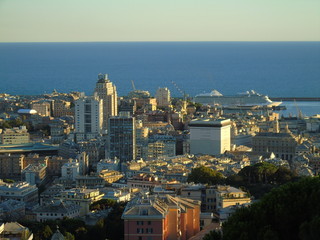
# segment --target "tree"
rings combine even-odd
[[[217,171],[207,167],[203,166],[200,167],[194,168],[193,168],[190,173],[187,180],[189,182],[199,183],[208,184],[212,184],[210,185],[222,183],[224,181],[224,177],[223,174]]]
[[[65,240],[75,240],[75,239],[74,235],[69,232],[66,232],[64,236],[65,238]]]
[[[45,225],[44,229],[42,233],[42,234],[44,238],[45,239],[49,239],[52,235],[53,233],[49,225]]]
[[[107,209],[114,206],[116,203],[116,201],[111,199],[102,199],[98,201],[91,204],[90,207],[89,207],[91,211],[94,210],[100,210]]]
[[[272,239],[289,239],[293,240],[304,239],[320,239],[320,206],[319,202],[320,196],[320,176],[311,178],[303,178],[296,182],[291,182],[274,189],[263,197],[260,201],[251,205],[250,207],[238,209],[223,225],[223,240],[242,239],[246,239],[250,240],[259,239],[267,240]]]
[[[222,240],[222,236],[220,231],[217,231],[213,230],[211,231],[202,238],[202,240]]]

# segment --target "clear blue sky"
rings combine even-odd
[[[320,41],[320,0],[0,0],[0,42],[53,42],[76,41]]]

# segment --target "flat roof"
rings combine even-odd
[[[229,119],[217,119],[207,118],[205,119],[193,119],[189,124],[189,126],[202,127],[222,127],[224,126],[231,125],[231,120]]]

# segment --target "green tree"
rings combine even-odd
[[[320,176],[311,178],[303,178],[296,182],[291,182],[274,189],[263,197],[260,201],[251,205],[250,207],[238,209],[223,225],[223,240],[228,240],[239,239],[246,239],[250,240],[261,239],[265,240],[274,239],[289,239],[293,240],[304,239],[320,239],[320,206],[319,202],[320,196]]]
[[[98,201],[91,204],[90,207],[89,207],[91,211],[94,210],[100,210],[107,209],[114,206],[116,203],[116,201],[111,199],[102,199]]]
[[[223,174],[217,171],[207,167],[203,166],[200,167],[194,168],[193,168],[190,173],[187,180],[189,182],[199,183],[208,184],[216,184],[221,183],[224,181],[224,177]]]
[[[65,240],[75,240],[75,239],[74,235],[69,232],[66,232],[64,236],[65,238]]]
[[[211,231],[202,238],[202,240],[222,240],[222,236],[220,231],[217,231],[213,230]]]
[[[44,229],[43,230],[42,235],[44,238],[45,239],[49,239],[52,235],[53,233],[49,225],[45,225]]]

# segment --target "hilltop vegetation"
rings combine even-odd
[[[287,239],[294,240],[315,240],[320,239],[320,176],[300,179],[299,181],[286,184],[274,189],[263,197],[260,201],[251,205],[250,207],[238,209],[223,225],[223,232],[222,236],[215,233],[207,234],[205,240],[213,239],[232,240],[236,239],[247,240],[254,240],[258,239],[265,240],[283,240]]]

